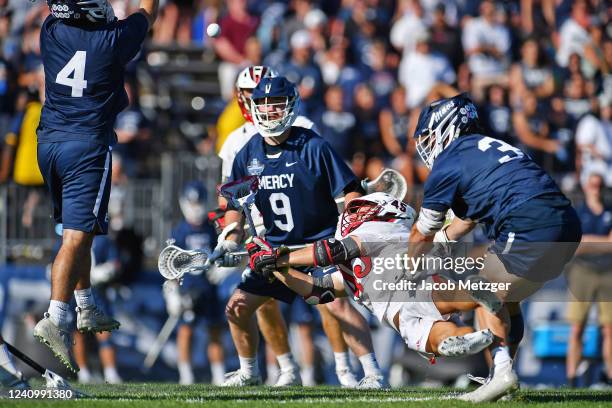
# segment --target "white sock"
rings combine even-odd
[[[380,376],[381,372],[377,361],[374,353],[371,353],[360,356],[359,360],[362,366],[365,376]]]
[[[14,363],[12,356],[8,350],[5,344],[1,344],[0,347],[0,366],[13,375],[17,377],[19,373]]]
[[[303,366],[300,373],[302,380],[302,382],[304,386],[314,386],[316,385],[315,378],[315,371],[313,366]]]
[[[225,375],[226,371],[225,366],[223,362],[217,362],[215,363],[211,363],[210,367],[211,371],[212,381],[213,385],[220,385],[224,383],[225,379]]]
[[[67,303],[55,300],[51,300],[48,311],[51,321],[62,330],[69,331],[68,324],[68,320],[69,304]]]
[[[278,365],[275,363],[268,363],[266,366],[266,371],[267,375],[266,384],[269,385],[274,385],[276,382],[279,376],[279,372],[280,372]]]
[[[249,377],[255,377],[259,375],[259,370],[256,358],[248,358],[239,356],[240,368],[243,373]]]
[[[195,383],[194,382],[194,377],[191,365],[189,362],[179,362],[178,364],[179,378],[179,383],[183,385],[187,385]]]
[[[91,288],[79,290],[74,290],[74,294],[76,301],[77,306],[81,308],[87,308],[95,305],[95,303]]]
[[[492,349],[492,353],[494,366],[501,366],[512,363],[512,360],[510,356],[509,347],[507,346],[498,346]]]
[[[277,360],[279,364],[280,369],[281,373],[283,371],[291,371],[296,369],[297,365],[294,360],[292,354],[289,352],[284,354],[280,355],[277,356]]]
[[[92,377],[90,371],[85,367],[81,367],[77,375],[78,376],[78,380],[80,383],[87,384],[91,382],[92,381]]]
[[[334,352],[335,365],[336,371],[339,371],[347,369],[349,370],[351,369],[349,361],[349,356],[348,352]]]
[[[109,367],[105,367],[103,371],[104,373],[104,377],[106,382],[112,384],[118,384],[122,382],[122,380],[117,371],[115,366],[111,366]]]

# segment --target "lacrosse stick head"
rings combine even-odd
[[[204,267],[208,258],[208,254],[206,252],[194,251],[186,251],[170,243],[160,253],[158,260],[158,268],[162,276],[168,280],[180,280],[185,273],[200,270]]]
[[[236,207],[243,207],[253,202],[259,186],[258,176],[248,176],[238,180],[223,184],[218,189],[218,193],[232,203]]]
[[[402,200],[405,196],[407,192],[407,183],[404,177],[397,171],[393,169],[384,169],[376,179],[367,183],[366,188],[367,193],[369,194],[377,192],[384,192],[398,199]]]

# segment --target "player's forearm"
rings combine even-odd
[[[308,246],[299,250],[291,252],[278,258],[277,263],[277,267],[296,266],[315,266],[315,261],[312,246]]]
[[[229,225],[235,222],[240,226],[234,231],[227,235],[226,239],[230,240],[230,239],[236,242],[240,243],[244,235],[240,232],[242,231],[243,218],[240,212],[233,210],[228,210],[225,214],[224,222],[225,220],[225,225]]]
[[[140,0],[139,8],[140,8],[139,12],[143,13],[149,22],[149,29],[152,27],[157,18],[159,6],[159,0]]]
[[[307,296],[311,294],[313,289],[313,279],[310,275],[303,273],[291,268],[289,268],[287,273],[282,273],[277,271],[273,273],[277,279],[294,292],[301,296]]]
[[[463,220],[457,217],[455,217],[449,226],[445,230],[447,236],[450,241],[455,241],[467,234],[474,229],[477,223],[469,220]]]

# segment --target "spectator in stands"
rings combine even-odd
[[[436,52],[445,55],[456,71],[464,59],[460,31],[456,28],[451,26],[447,23],[445,15],[445,4],[439,3],[435,8],[433,15],[433,19],[430,30],[431,36],[430,44],[433,52]]]
[[[204,0],[197,1],[197,7],[196,12],[193,18],[191,29],[191,41],[196,44],[207,46],[210,46],[210,39],[206,32],[208,25],[217,21],[219,13],[219,9],[215,2]]]
[[[333,148],[347,163],[351,163],[353,159],[355,141],[354,132],[356,121],[355,115],[349,110],[343,109],[343,89],[338,85],[331,85],[326,91],[324,97],[325,106],[313,115],[313,120],[320,135],[330,143]]]
[[[516,144],[512,136],[512,112],[508,104],[507,90],[503,86],[494,84],[487,89],[486,96],[486,102],[482,108],[483,118],[482,122],[486,129],[486,133],[493,137],[504,141],[510,144]]]
[[[310,11],[314,10],[311,0],[291,0],[289,3],[289,8],[290,16],[283,21],[282,27],[280,47],[286,50],[289,50],[291,38],[295,32],[306,29],[305,20],[306,17]]]
[[[311,36],[307,30],[301,30],[294,32],[290,39],[291,53],[290,60],[286,63],[278,67],[279,74],[284,76],[289,80],[297,85],[301,100],[300,109],[299,113],[306,116],[310,114],[319,107],[322,101],[322,89],[323,83],[320,68],[312,62],[311,47]]]
[[[379,125],[383,144],[386,150],[387,155],[386,160],[391,167],[401,172],[406,179],[409,186],[413,186],[414,182],[413,178],[412,161],[408,153],[409,141],[411,137],[409,134],[409,112],[405,103],[405,89],[399,85],[392,93],[390,97],[390,106],[380,112],[379,119]]]
[[[453,84],[456,79],[455,73],[446,57],[440,54],[435,54],[431,53],[429,42],[431,38],[427,32],[422,32],[415,35],[416,48],[409,56],[402,59],[398,73],[399,81],[406,89],[406,103],[409,108],[414,108],[423,104],[429,94],[437,83]]]
[[[324,12],[317,8],[309,10],[304,19],[304,25],[311,37],[311,46],[315,61],[318,61],[325,51],[329,40],[328,19]]]
[[[591,165],[584,173],[582,185],[585,196],[585,203],[576,209],[581,221],[583,236],[581,245],[568,273],[568,280],[572,302],[568,304],[567,318],[571,325],[566,364],[566,373],[568,386],[576,387],[577,368],[580,363],[583,345],[582,340],[584,330],[592,303],[598,303],[598,316],[603,338],[602,349],[605,370],[602,382],[608,386],[612,386],[612,246],[612,207],[606,207],[602,199],[603,179],[609,171],[603,163],[599,165]]]
[[[15,117],[10,131],[5,135],[2,156],[0,174],[0,183],[6,182],[11,174],[15,183],[28,189],[28,195],[23,208],[21,222],[24,227],[31,228],[33,224],[34,213],[41,199],[45,194],[44,182],[38,166],[37,155],[37,138],[36,133],[41,115],[42,105],[38,88],[36,86],[28,92],[21,95],[27,102]],[[39,72],[40,84],[44,83],[41,70]]]
[[[118,114],[115,124],[115,130],[118,142],[113,149],[114,153],[118,154],[121,158],[123,169],[128,177],[132,178],[136,176],[138,172],[138,164],[143,162],[148,150],[150,135],[150,127],[140,108],[138,100],[138,92],[135,84],[128,81],[125,85],[125,89],[128,96],[129,106]]]
[[[527,34],[536,34],[539,38],[547,35],[554,31],[556,19],[555,0],[522,0],[520,3],[520,7],[521,29]]]
[[[191,30],[191,19],[193,12],[193,2],[189,0],[171,0],[166,2],[160,10],[158,21],[156,22],[153,37],[154,42],[161,44],[166,44],[177,43],[183,46],[190,44],[192,39]]]
[[[391,93],[397,84],[395,69],[389,66],[397,61],[397,55],[389,53],[385,42],[379,39],[374,41],[371,46],[368,53],[366,74],[364,76],[368,83],[375,93],[377,106],[383,107],[388,106]]]
[[[344,95],[343,105],[349,111],[352,107],[352,101],[351,96],[356,85],[364,81],[365,79],[361,72],[356,66],[347,63],[346,49],[344,45],[332,45],[325,55],[322,59],[320,65],[323,81],[328,85],[337,85],[341,87]]]
[[[594,93],[594,84],[590,81],[586,81],[583,75],[579,74],[574,74],[564,86],[564,103],[566,112],[572,117],[572,119],[577,121],[592,110],[594,101],[590,98]]]
[[[590,35],[588,29],[590,23],[589,6],[587,0],[577,0],[572,4],[571,16],[561,26],[559,33],[558,46],[556,54],[556,61],[559,66],[564,67],[568,65],[570,55],[576,53],[582,57],[586,63],[591,65],[595,69],[602,67],[602,62],[601,58],[597,53]]]
[[[366,83],[361,83],[355,88],[354,95],[354,107],[353,111],[356,117],[356,126],[354,134],[354,140],[359,147],[361,152],[365,152],[365,176],[373,180],[380,172],[384,166],[383,158],[385,150],[382,142],[379,125],[379,111],[375,103],[376,102],[374,94],[371,88]]]
[[[407,58],[414,50],[416,46],[416,38],[423,33],[427,31],[427,27],[423,19],[423,8],[418,0],[408,0],[403,8],[404,14],[392,25],[390,33],[390,42],[398,51],[402,53],[403,58]]]
[[[607,187],[612,187],[612,109],[611,104],[612,96],[608,95],[602,95],[599,99],[599,115],[595,112],[590,113],[582,118],[579,122],[577,126],[575,138],[576,142],[577,166],[578,170],[581,171],[580,177],[582,178],[588,168],[594,163],[602,161],[607,169],[604,181]]]
[[[526,90],[533,92],[538,99],[544,99],[548,98],[553,94],[555,87],[552,69],[544,63],[544,57],[535,38],[529,38],[521,45],[521,60],[513,65],[510,72],[510,78],[509,87],[512,92],[512,98],[513,104],[520,103],[522,96]]]
[[[507,84],[507,71],[509,62],[511,43],[510,32],[505,25],[497,21],[495,3],[490,0],[485,0],[479,5],[480,17],[468,20],[465,24],[462,36],[463,47],[468,60],[469,69],[473,75],[472,82],[472,95],[478,101],[483,99],[485,87],[494,83],[501,84]]]
[[[537,99],[533,93],[526,91],[523,98],[523,105],[514,111],[512,117],[512,126],[518,141],[523,145],[523,149],[531,156],[534,161],[548,170],[552,169],[553,161],[553,156],[560,148],[559,142],[550,138],[550,133],[548,124],[544,113],[538,105]]]
[[[569,172],[575,172],[575,150],[574,131],[576,127],[576,122],[572,116],[566,111],[564,102],[561,97],[555,96],[550,101],[550,109],[547,115],[550,128],[551,138],[558,141],[560,145],[560,149],[556,155],[556,161],[554,171],[566,174]],[[571,177],[566,180],[573,180],[571,184],[575,185],[575,177]]]
[[[220,19],[219,23],[221,30],[221,35],[213,42],[213,46],[217,54],[222,61],[219,67],[219,78],[222,96],[226,101],[231,99],[235,78],[242,66],[254,64],[254,61],[249,61],[245,53],[245,48],[247,40],[256,33],[259,21],[257,17],[253,16],[248,12],[247,7],[246,0],[227,0],[227,13]]]

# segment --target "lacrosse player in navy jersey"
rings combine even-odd
[[[71,370],[78,371],[70,351],[72,340],[67,323],[68,305],[74,291],[77,305],[77,329],[82,332],[99,332],[117,329],[120,324],[97,308],[92,294],[89,274],[91,265],[90,252],[94,235],[106,234],[108,221],[107,210],[111,181],[111,147],[116,141],[113,125],[118,113],[129,104],[124,88],[124,68],[137,54],[157,14],[159,0],[141,0],[139,11],[120,21],[115,18],[112,7],[107,0],[47,0],[51,15],[44,21],[40,36],[42,57],[45,75],[45,101],[38,130],[38,164],[52,196],[55,222],[63,224],[63,238],[62,245],[52,267],[51,278],[51,302],[47,313],[34,329],[34,336],[47,345],[58,358]]]
[[[464,93],[455,97],[435,102],[420,114],[415,135],[418,153],[431,171],[424,188],[424,198],[418,219],[413,228],[410,239],[409,254],[418,255],[423,242],[432,240],[444,243],[454,242],[470,231],[478,223],[482,223],[493,243],[479,276],[469,279],[485,290],[488,283],[508,283],[508,289],[496,293],[506,304],[519,302],[534,293],[547,281],[558,277],[574,253],[582,236],[579,218],[568,199],[561,193],[555,182],[522,151],[502,141],[482,134],[476,110],[472,102]],[[510,318],[506,308],[496,315],[481,312],[481,326],[491,328],[498,339],[491,347],[493,362],[491,374],[478,389],[461,397],[465,400],[475,402],[495,400],[517,388],[518,380],[513,368],[508,343],[518,343],[522,337],[523,319],[519,312]],[[444,228],[446,213],[450,208],[457,217]]]
[[[165,290],[166,303],[169,314],[180,315],[181,318],[177,333],[179,383],[185,385],[194,383],[194,378],[191,362],[192,358],[191,351],[194,326],[203,319],[207,323],[208,335],[208,357],[210,364],[213,385],[222,385],[225,375],[224,356],[222,341],[222,329],[225,321],[217,286],[208,280],[206,275],[185,274],[181,285],[176,284],[173,290]],[[204,185],[197,180],[186,184],[179,200],[180,208],[184,218],[171,232],[171,238],[175,240],[176,245],[187,250],[210,250],[216,246],[216,234],[213,225],[207,220],[207,192]]]
[[[309,243],[324,238],[333,236],[339,214],[333,197],[344,193],[347,202],[363,193],[359,182],[351,171],[325,141],[310,129],[292,126],[298,111],[299,97],[295,85],[283,77],[262,79],[254,90],[251,99],[251,111],[255,127],[261,137],[253,137],[238,153],[233,163],[230,182],[251,175],[259,176],[259,189],[254,203],[263,216],[266,239],[274,246]],[[271,297],[291,304],[296,294],[278,281],[271,282],[254,273],[247,273],[228,302],[226,312],[240,360],[240,369],[228,376],[225,386],[258,385],[261,381],[256,361],[258,334],[253,314]],[[373,352],[369,330],[363,317],[348,302],[328,308],[339,321],[348,344],[361,361],[365,374],[360,386],[364,388],[382,388],[385,384]],[[300,384],[295,363],[289,352],[278,357],[283,380],[276,385],[291,385]],[[241,238],[237,230],[228,236],[223,249],[227,251],[235,251]],[[226,225],[242,220],[242,214],[230,207],[225,217]],[[315,272],[313,268],[303,268],[304,273]]]

